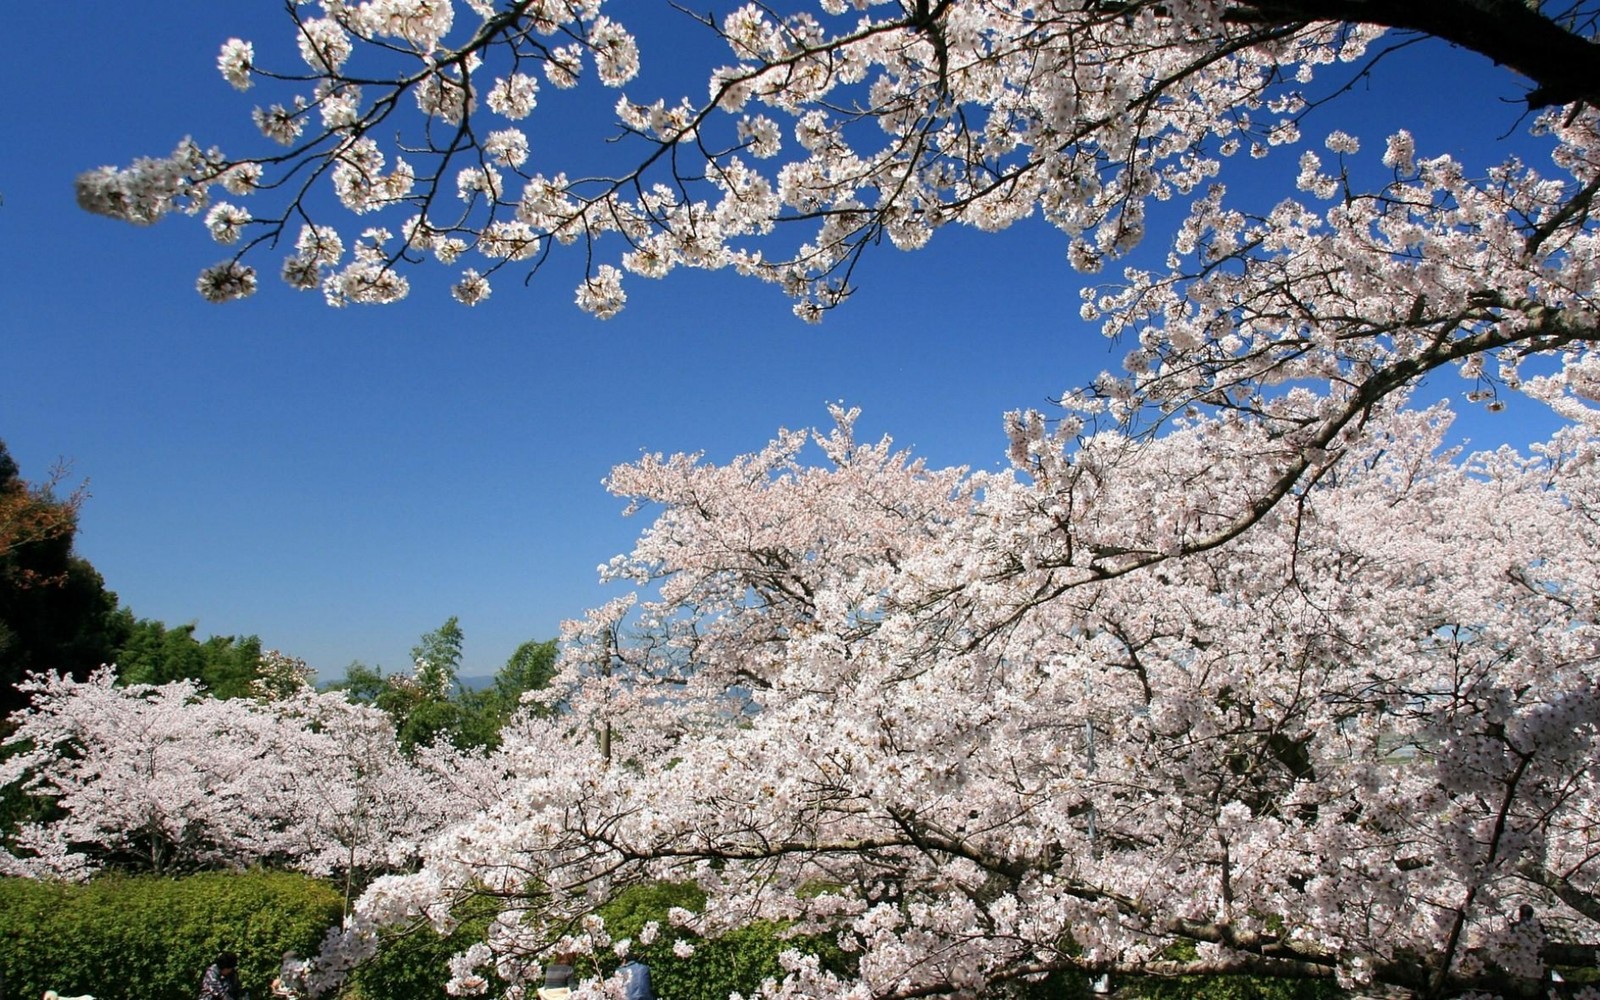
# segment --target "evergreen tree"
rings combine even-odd
[[[256,636],[213,636],[202,642],[196,636],[197,623],[191,622],[174,628],[149,618],[131,622],[127,640],[116,653],[119,677],[125,683],[162,684],[186,678],[201,683],[209,693],[222,698],[242,697],[254,693],[253,684],[260,674],[263,653],[261,639]],[[124,616],[131,621],[131,612],[124,611]]]
[[[0,441],[0,713],[9,714],[26,703],[14,686],[29,671],[57,670],[82,678],[97,666],[111,661],[127,634],[129,619],[118,614],[116,595],[106,589],[102,576],[73,550],[77,509],[85,495],[81,488],[63,501],[51,489],[59,479],[59,472],[41,486],[26,482],[4,444]]]

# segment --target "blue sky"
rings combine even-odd
[[[1065,265],[1063,238],[1037,223],[995,236],[947,230],[914,255],[883,248],[859,276],[861,291],[819,327],[801,324],[775,289],[721,274],[678,273],[664,282],[629,281],[627,310],[603,323],[572,306],[572,277],[560,272],[524,286],[502,278],[489,302],[468,311],[432,287],[395,306],[334,310],[267,277],[253,300],[213,307],[192,290],[198,268],[224,257],[196,221],[177,217],[146,231],[79,212],[71,181],[83,169],[167,152],[185,134],[241,152],[255,147],[247,115],[259,95],[234,93],[214,70],[218,45],[231,35],[254,39],[263,62],[293,58],[280,0],[131,0],[68,16],[59,5],[25,4],[7,12],[14,54],[0,69],[8,150],[0,163],[0,436],[31,479],[62,457],[93,491],[80,523],[79,548],[134,613],[174,624],[198,620],[200,634],[254,634],[335,677],[353,660],[400,671],[418,634],[457,614],[466,633],[466,674],[493,672],[523,639],[553,637],[560,622],[612,595],[597,585],[595,567],[628,547],[647,521],[627,518],[599,483],[611,467],[647,451],[703,450],[715,460],[761,447],[776,428],[824,424],[829,400],[863,407],[862,434],[889,434],[936,465],[1000,466],[1004,410],[1039,405],[1118,362],[1121,352],[1076,318],[1078,279]],[[1306,131],[1317,138],[1337,126],[1365,137],[1369,151],[1398,123],[1416,132],[1420,151],[1473,151],[1516,126],[1514,78],[1435,48],[1417,52]],[[631,2],[618,15],[659,29],[640,32],[647,75],[681,45],[682,28]],[[1520,441],[1550,424],[1527,406],[1466,428],[1476,442]],[[1459,396],[1465,385],[1444,380],[1421,397]],[[1293,178],[1292,158],[1269,160],[1270,175]],[[648,75],[629,96],[653,96]]]

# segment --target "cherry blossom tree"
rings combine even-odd
[[[107,863],[161,872],[276,862],[316,875],[342,875],[348,888],[416,862],[426,841],[442,827],[471,813],[496,792],[495,772],[483,756],[438,746],[405,757],[386,713],[305,686],[304,663],[275,652],[268,655],[278,667],[272,700],[207,698],[191,680],[159,685],[117,685],[114,670],[102,669],[83,682],[57,675],[39,675],[22,685],[33,705],[19,714],[5,744],[13,752],[0,767],[0,780],[54,800],[59,817],[17,832],[17,854],[5,860],[10,874],[79,876]]]
[[[693,879],[708,893],[706,911],[681,917],[706,934],[760,917],[835,936],[857,963],[847,978],[796,952],[769,998],[968,996],[1064,970],[1117,975],[1241,973],[1406,989],[1418,996],[1541,995],[1549,964],[1592,965],[1600,954],[1600,677],[1597,413],[1531,449],[1460,456],[1445,446],[1447,409],[1375,413],[1359,447],[1227,544],[1194,550],[1184,540],[1214,531],[1236,499],[1273,474],[1243,460],[1269,432],[1236,414],[1196,416],[1153,442],[1106,431],[1068,455],[1020,449],[1008,473],[931,470],[885,442],[857,442],[848,411],[829,434],[783,433],[764,450],[719,467],[690,456],[648,457],[613,473],[611,489],[661,513],[608,575],[640,585],[640,594],[572,624],[564,670],[548,694],[570,708],[507,739],[510,794],[433,844],[422,872],[376,883],[323,959],[325,973],[359,959],[379,926],[427,917],[448,928],[453,905],[489,893],[506,907],[486,940],[460,959],[455,989],[482,988],[492,970],[519,996],[545,954],[573,947],[597,903],[638,880]],[[1107,543],[1181,554],[1150,567],[1140,549],[1108,562]]]
[[[660,515],[606,575],[639,588],[570,627],[551,719],[524,718],[500,753],[512,787],[431,845],[421,872],[378,880],[320,961],[325,980],[360,958],[378,926],[422,917],[447,927],[454,902],[487,892],[506,910],[457,968],[456,990],[483,989],[490,968],[519,996],[541,956],[601,933],[583,922],[598,902],[633,881],[692,877],[707,891],[704,931],[762,917],[837,936],[856,958],[847,974],[797,952],[769,998],[963,996],[1065,970],[1119,974],[1242,973],[1392,986],[1433,998],[1474,990],[1537,995],[1548,965],[1596,961],[1596,667],[1596,193],[1600,191],[1600,8],[1591,2],[1302,0],[844,0],[740,5],[702,20],[731,53],[693,99],[626,92],[647,50],[596,0],[327,0],[288,6],[295,56],[229,39],[217,66],[235,88],[271,91],[253,117],[274,150],[225,153],[187,141],[170,155],[82,176],[84,207],[141,224],[188,211],[233,251],[198,283],[217,302],[253,292],[258,258],[280,254],[283,279],[337,304],[397,302],[429,260],[455,269],[454,297],[481,302],[501,274],[536,269],[568,246],[585,261],[577,304],[603,318],[625,305],[623,279],[726,268],[778,286],[810,320],[843,303],[869,247],[919,248],[952,223],[991,231],[1042,216],[1088,283],[1074,311],[1128,348],[1123,368],[1062,399],[1063,411],[1009,413],[1010,471],[930,470],[888,444],[857,442],[850,411],[827,433],[782,432],[766,449],[719,467],[692,456],[652,457],[614,472],[611,489]],[[1313,116],[1381,60],[1406,59],[1417,36],[1446,40],[1516,74],[1525,96],[1503,158],[1467,164],[1396,131],[1377,149]],[[1444,446],[1447,410],[1405,410],[1408,390],[1438,372],[1456,372],[1489,408],[1514,391],[1549,405],[1568,426],[1526,453],[1457,454]],[[589,73],[620,93],[615,169],[566,168],[560,150],[532,150],[520,122]],[[1239,158],[1285,158],[1284,194],[1271,205],[1235,204]],[[1163,202],[1186,207],[1171,233],[1149,232]]]

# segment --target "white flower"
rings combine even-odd
[[[781,148],[781,133],[777,123],[763,115],[742,118],[738,128],[739,139],[749,144],[750,153],[759,158],[768,158],[777,154]]]
[[[473,269],[467,269],[463,274],[461,281],[452,286],[452,296],[458,301],[468,306],[474,306],[489,297],[491,290],[488,280]]]
[[[1333,152],[1353,154],[1359,152],[1359,139],[1341,130],[1336,130],[1330,134],[1325,141],[1326,148]]]
[[[217,303],[248,297],[256,291],[257,283],[255,268],[229,261],[203,269],[196,283],[197,291],[210,302]]]
[[[460,80],[435,72],[422,81],[413,91],[418,108],[429,116],[438,118],[451,124],[457,124],[470,114],[475,105],[475,98],[469,87]]]
[[[639,70],[639,51],[634,38],[620,25],[608,18],[602,16],[596,20],[590,32],[589,41],[595,53],[598,74],[602,83],[608,86],[620,86],[633,78]]]
[[[348,304],[388,304],[403,298],[410,292],[408,279],[381,263],[358,259],[342,270],[330,276],[323,284],[324,296],[330,305],[341,306]]]
[[[236,38],[231,38],[222,46],[217,62],[218,68],[226,80],[236,89],[241,91],[248,90],[252,85],[253,47],[252,43]]]
[[[296,248],[300,258],[312,263],[331,266],[338,263],[344,252],[344,245],[337,231],[331,227],[310,225],[303,225],[296,242]]]
[[[451,0],[370,0],[359,7],[361,24],[369,33],[384,34],[403,38],[422,54],[432,52],[452,25],[454,6]]]
[[[1415,144],[1412,136],[1408,131],[1402,130],[1389,137],[1382,163],[1400,173],[1407,174],[1415,171]]]
[[[491,166],[479,166],[465,167],[459,171],[456,178],[458,197],[465,201],[471,201],[479,191],[488,194],[492,200],[498,201],[502,190],[501,175]]]
[[[669,273],[675,262],[670,246],[671,240],[666,234],[659,234],[642,242],[636,250],[625,253],[622,258],[624,267],[630,272],[647,278],[661,278]]]
[[[251,216],[243,209],[226,202],[218,202],[206,215],[204,221],[214,240],[224,244],[233,244],[237,241],[245,224],[251,221]]]
[[[523,260],[531,257],[538,252],[541,244],[540,238],[530,226],[523,222],[502,220],[492,223],[485,227],[480,237],[477,249],[485,256],[496,259]]]
[[[594,276],[587,279],[578,286],[576,301],[579,307],[601,319],[608,319],[620,312],[626,301],[626,295],[621,286],[621,272],[613,265],[599,265]]]
[[[583,47],[577,43],[552,49],[544,65],[546,78],[555,86],[562,89],[569,89],[575,87],[582,69],[582,59]]]
[[[299,49],[302,58],[312,70],[322,73],[336,73],[351,55],[353,47],[348,34],[338,22],[331,18],[318,18],[300,22]]]
[[[291,109],[279,104],[275,104],[266,109],[256,108],[253,113],[254,121],[263,135],[282,145],[292,145],[300,136],[304,127],[304,99],[297,99],[295,108]]]
[[[521,166],[527,159],[529,154],[529,146],[527,137],[520,129],[510,128],[491,132],[484,141],[483,148],[485,153],[502,165],[513,168]]]
[[[348,129],[356,124],[360,116],[360,88],[354,85],[346,85],[333,92],[320,96],[318,107],[324,127],[331,130]]]
[[[498,79],[487,94],[486,103],[491,110],[513,120],[519,120],[528,116],[537,104],[538,82],[536,78],[517,72],[510,77]]]
[[[260,179],[263,174],[263,167],[253,160],[234,164],[225,169],[217,178],[225,190],[232,194],[240,196],[252,193],[258,189]]]
[[[282,279],[292,288],[302,291],[309,290],[317,285],[321,279],[319,266],[313,261],[297,255],[292,255],[285,258],[282,270]]]
[[[441,263],[448,265],[454,263],[468,248],[466,241],[458,237],[442,237],[434,240],[432,248],[436,259]]]

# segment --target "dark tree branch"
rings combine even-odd
[[[1581,101],[1591,104],[1600,103],[1600,46],[1562,26],[1522,0],[1243,0],[1228,13],[1231,19],[1249,23],[1341,21],[1376,25],[1431,35],[1480,54],[1519,73],[1536,84],[1525,97],[1530,110]]]

